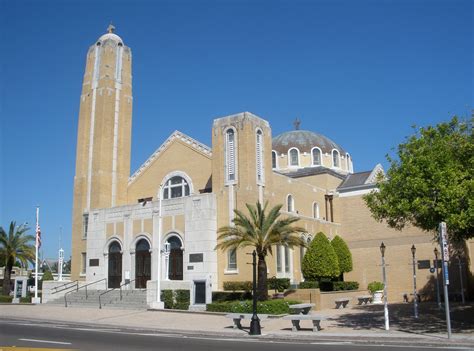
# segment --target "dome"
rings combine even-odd
[[[272,149],[278,152],[278,154],[287,154],[289,149],[293,147],[297,148],[301,152],[305,152],[310,153],[313,147],[319,147],[323,153],[331,153],[332,149],[337,149],[341,154],[345,154],[344,149],[330,139],[320,134],[304,130],[295,130],[291,131],[285,132],[273,138],[272,143]]]
[[[113,25],[109,25],[108,29],[107,30],[108,32],[101,36],[98,40],[98,42],[102,43],[107,40],[111,40],[117,43],[118,44],[122,44],[123,46],[123,42],[122,40],[119,36],[114,33],[115,28]]]

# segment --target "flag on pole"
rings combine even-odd
[[[41,246],[41,231],[38,218],[37,217],[36,228],[36,245],[39,249]]]

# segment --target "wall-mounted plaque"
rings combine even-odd
[[[192,263],[196,263],[203,262],[203,253],[197,253],[193,254],[190,254],[189,257],[189,262]]]

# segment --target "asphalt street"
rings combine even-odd
[[[260,351],[317,350],[332,350],[351,351],[374,350],[398,350],[402,349],[413,350],[439,350],[443,349],[456,350],[473,350],[472,348],[460,347],[428,347],[404,344],[398,345],[390,345],[347,342],[343,341],[317,341],[313,342],[303,341],[277,341],[246,336],[241,338],[230,338],[214,336],[203,336],[188,334],[168,333],[116,327],[86,326],[77,324],[45,322],[36,323],[26,320],[11,320],[7,318],[0,318],[0,347],[19,347],[84,350],[98,350],[102,351],[111,350],[185,350],[202,351],[206,350],[253,351]]]

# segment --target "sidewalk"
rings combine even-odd
[[[323,330],[313,333],[311,321],[301,321],[302,331],[291,332],[291,322],[280,318],[272,318],[262,321],[262,337],[274,340],[311,340],[315,341],[328,340],[382,343],[389,342],[434,345],[455,345],[474,346],[474,305],[453,306],[451,315],[453,335],[451,340],[447,339],[446,325],[444,319],[444,311],[437,310],[435,305],[426,303],[420,306],[420,319],[413,320],[413,306],[406,304],[393,304],[389,306],[390,316],[390,331],[384,331],[383,305],[352,306],[345,309],[317,311],[329,318],[321,323]],[[249,321],[243,321],[244,330],[232,329],[233,322],[222,314],[208,313],[161,311],[156,310],[138,311],[111,309],[61,307],[56,305],[20,305],[2,304],[0,308],[0,315],[9,318],[75,323],[88,325],[129,328],[176,333],[198,334],[202,336],[249,337],[248,332]]]

